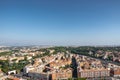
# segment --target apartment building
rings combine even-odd
[[[102,77],[109,77],[110,75],[110,69],[106,68],[107,69],[93,69],[85,70],[81,70],[79,67],[77,70],[78,77],[85,78],[89,78]]]
[[[68,78],[72,78],[72,71],[69,67],[68,69],[56,71],[51,74],[52,78],[51,80],[62,80],[60,79],[68,80]]]

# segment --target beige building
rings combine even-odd
[[[107,69],[93,69],[85,70],[81,70],[79,67],[77,70],[78,77],[83,78],[89,78],[102,77],[106,77],[110,76],[110,69],[106,68]]]
[[[68,78],[72,78],[72,70],[71,69],[67,69],[65,70],[57,71],[52,73],[51,76],[52,76],[52,80],[62,80],[60,79],[68,80]]]

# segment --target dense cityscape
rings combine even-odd
[[[120,78],[120,47],[93,47],[89,46],[73,47],[64,47],[60,46],[55,47],[51,46],[44,47],[38,46],[21,46],[17,47],[1,47],[0,50],[0,80],[119,80]]]
[[[120,80],[120,0],[0,0],[0,80]]]

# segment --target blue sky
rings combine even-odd
[[[0,0],[0,45],[120,45],[120,0]]]

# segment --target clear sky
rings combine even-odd
[[[120,0],[0,0],[0,45],[120,45]]]

